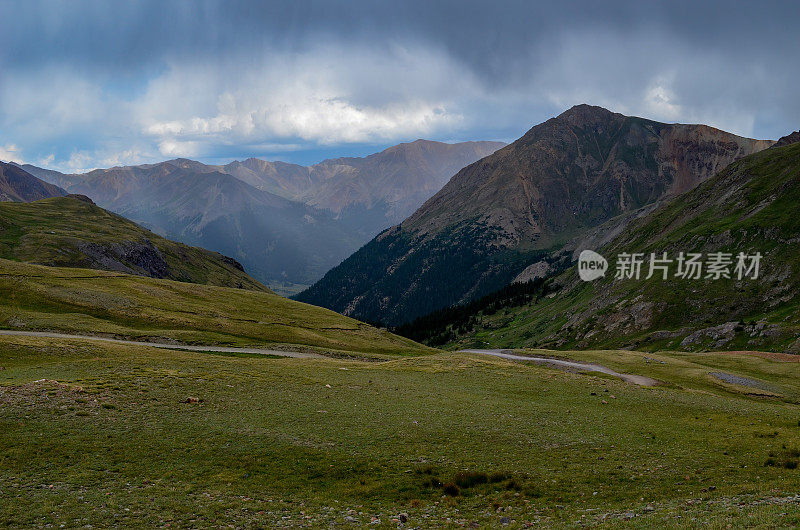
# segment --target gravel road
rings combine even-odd
[[[167,349],[174,349],[204,352],[239,353],[259,354],[298,358],[320,358],[324,356],[312,353],[255,348],[241,348],[217,346],[203,346],[149,342],[114,339],[102,337],[57,333],[28,331],[0,330],[0,335],[38,337],[69,339],[79,339],[130,345],[139,345]]]
[[[514,354],[512,350],[490,349],[466,349],[462,352],[482,354],[513,360],[517,360],[531,362],[580,371],[588,371],[604,373],[641,386],[653,386],[657,384],[657,380],[644,376],[620,373],[598,364],[577,362],[555,359]]]

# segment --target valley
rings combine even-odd
[[[800,524],[800,390],[793,291],[794,259],[788,242],[797,232],[793,211],[799,145],[790,136],[744,157],[679,193],[663,195],[600,222],[598,218],[540,245],[491,249],[497,232],[484,223],[440,233],[418,248],[395,226],[345,261],[371,271],[395,267],[392,282],[403,276],[407,314],[424,316],[388,329],[274,293],[226,255],[171,241],[79,195],[0,203],[0,448],[0,523],[13,527],[214,527],[218,526],[427,528],[458,527],[643,527],[725,526],[790,527]],[[573,260],[580,250],[591,247],[608,256],[630,249],[640,253],[674,251],[688,244],[704,252],[741,249],[763,253],[763,276],[747,284],[748,301],[726,304],[745,288],[741,279],[676,284],[666,291],[661,279],[615,281],[612,273],[591,282],[580,282]],[[166,178],[198,183],[234,178],[220,173],[194,178],[187,160],[162,169]],[[465,304],[442,306],[475,278],[485,282]],[[431,278],[438,278],[423,298],[409,294]],[[350,287],[371,277],[349,272],[342,276]],[[279,210],[289,200],[274,194],[270,204]],[[725,152],[738,159],[741,145],[735,142]],[[383,297],[373,307],[385,311],[390,300]],[[243,191],[243,181],[224,181]]]
[[[447,0],[364,1],[194,0],[0,1],[0,528],[25,529],[523,530],[528,529],[800,529],[800,67],[800,2],[577,0],[558,2]]]
[[[325,160],[309,167],[252,158],[223,165],[210,165],[187,159],[177,159],[155,164],[99,169],[81,174],[67,174],[26,164],[19,167],[43,180],[61,186],[69,193],[86,195],[102,207],[122,215],[164,237],[219,252],[240,262],[254,278],[283,294],[295,294],[313,282],[380,231],[407,216],[444,185],[457,170],[505,145],[499,142],[464,142],[455,144],[418,140],[395,146],[363,158],[350,157]]]

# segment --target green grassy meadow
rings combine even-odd
[[[472,354],[447,352],[375,362],[335,359],[299,359],[228,356],[72,340],[0,336],[0,524],[16,527],[150,526],[155,527],[352,527],[372,525],[383,528],[411,527],[525,527],[531,525],[571,527],[797,527],[800,523],[800,382],[797,362],[741,354],[647,353],[611,351],[536,352],[601,363],[620,371],[650,376],[664,383],[647,389],[605,376],[577,373]],[[724,383],[709,374],[725,372],[757,381],[770,392]]]
[[[195,284],[85,269],[45,267],[0,259],[0,328],[108,336],[150,341],[163,340],[191,344],[236,346],[308,348],[337,352],[354,352],[379,355],[411,354],[428,354],[435,350],[328,310],[287,299],[272,293]]]

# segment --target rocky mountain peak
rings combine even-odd
[[[585,104],[578,104],[567,110],[558,116],[557,119],[567,122],[569,125],[577,127],[585,127],[607,122],[613,119],[624,118],[622,114],[612,112],[602,107]]]
[[[780,147],[800,142],[800,129],[790,134],[779,139],[772,147]]]

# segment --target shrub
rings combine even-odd
[[[431,477],[422,482],[422,486],[428,488],[437,488],[441,486],[443,484],[435,477]]]
[[[501,482],[511,477],[512,476],[508,473],[504,472],[493,472],[489,477],[489,482],[492,483],[496,483]]]
[[[462,488],[470,488],[479,484],[484,484],[488,482],[489,478],[487,474],[482,472],[459,472],[454,477],[453,482]]]
[[[444,485],[443,488],[443,492],[448,496],[452,497],[459,496],[461,492],[459,486],[451,482]]]
[[[542,492],[537,487],[529,485],[523,490],[523,494],[527,497],[532,498],[537,498],[542,496]]]

